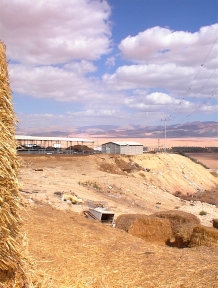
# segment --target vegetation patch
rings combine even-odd
[[[175,193],[174,195],[181,198],[182,199],[190,201],[199,201],[213,205],[218,205],[218,188],[214,188],[216,189],[201,192],[199,191],[194,194],[189,194],[187,195]]]
[[[93,188],[98,190],[102,189],[100,187],[96,182],[88,181],[80,182],[79,180],[78,184],[84,187],[88,187]]]
[[[203,211],[198,212],[200,213],[198,214],[202,216],[207,215],[207,212],[202,210]]]

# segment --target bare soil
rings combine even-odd
[[[218,153],[188,153],[186,154],[193,158],[198,160],[200,162],[206,165],[208,168],[213,169],[218,169]]]
[[[88,209],[90,202],[103,202],[107,208],[115,213],[115,220],[120,214],[129,213],[137,213],[149,215],[159,211],[174,210],[186,211],[195,215],[200,219],[202,224],[212,228],[212,220],[218,217],[218,207],[206,203],[185,201],[173,195],[179,191],[184,195],[191,195],[203,190],[216,191],[218,179],[203,167],[180,155],[156,154],[147,154],[138,156],[90,155],[86,156],[52,155],[24,155],[20,158],[22,165],[19,177],[21,194],[24,208],[22,212],[24,223],[22,230],[26,236],[29,254],[35,261],[35,277],[37,281],[45,282],[43,287],[135,287],[218,287],[218,248],[200,247],[181,249],[164,246],[146,242],[123,231],[105,224],[85,218],[83,211]],[[83,199],[83,205],[75,205],[61,200],[61,193],[74,194]],[[198,214],[203,210],[207,212],[203,217]]]

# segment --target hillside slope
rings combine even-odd
[[[124,288],[188,287],[209,287],[218,287],[217,261],[218,257],[217,247],[200,247],[181,249],[146,242],[123,231],[102,223],[85,218],[82,212],[92,203],[101,202],[115,213],[115,217],[125,213],[132,213],[151,214],[155,212],[176,209],[190,212],[198,216],[202,224],[211,226],[211,220],[218,217],[218,210],[216,206],[198,202],[191,205],[190,201],[182,201],[172,194],[179,190],[185,193],[193,193],[200,189],[207,189],[215,193],[217,185],[217,178],[204,168],[188,159],[179,155],[150,154],[139,156],[121,156],[101,155],[79,156],[53,155],[27,155],[21,157],[22,166],[19,177],[24,208],[22,212],[24,223],[22,228],[28,248],[29,257],[33,259],[34,266],[30,270],[30,276],[35,287],[51,288],[100,288],[105,287]],[[75,194],[83,199],[83,205],[73,205],[61,200],[62,193]],[[208,214],[203,216],[198,215],[203,209]]]
[[[158,210],[179,209],[193,213],[199,217],[199,212],[206,209],[208,214],[203,218],[201,217],[202,224],[211,225],[210,221],[216,216],[217,208],[213,205],[198,203],[191,207],[189,201],[182,201],[172,194],[177,193],[190,194],[199,191],[208,190],[212,194],[217,192],[217,188],[218,179],[202,166],[193,162],[187,158],[176,154],[147,154],[139,156],[122,156],[98,155],[82,156],[52,155],[30,155],[22,156],[23,167],[20,173],[21,192],[26,201],[32,205],[38,201],[42,201],[60,209],[69,209],[77,212],[81,212],[88,208],[88,204],[92,201],[101,201],[105,202],[107,207],[114,211],[116,216],[123,213],[141,213],[150,214]],[[61,201],[61,193],[70,194],[74,194],[83,199],[83,206],[73,205]]]

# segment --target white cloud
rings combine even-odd
[[[146,30],[133,37],[129,36],[121,41],[119,48],[123,58],[132,61],[131,65],[126,65],[118,67],[120,54],[110,54],[104,63],[94,62],[110,52],[112,48],[110,17],[111,9],[106,0],[5,0],[1,0],[0,21],[0,37],[7,46],[7,56],[10,61],[9,70],[12,90],[16,94],[25,95],[40,99],[48,99],[70,103],[62,106],[63,114],[42,114],[38,113],[18,114],[21,125],[32,127],[60,127],[71,130],[76,126],[102,124],[116,124],[121,125],[142,123],[143,118],[146,125],[174,113],[190,113],[197,108],[203,113],[208,114],[215,111],[214,106],[209,103],[201,106],[202,102],[212,93],[217,85],[217,72],[213,72],[217,65],[216,43],[210,52],[211,47],[217,36],[218,24],[202,28],[196,33],[181,31],[173,31],[168,28],[154,27]],[[116,68],[115,73],[92,77],[92,73],[96,72],[100,75],[103,65]],[[79,104],[80,111],[74,111],[73,103]],[[203,62],[208,53],[204,66],[200,66]],[[19,95],[16,95],[19,102]]]
[[[110,67],[115,66],[116,57],[115,56],[111,56],[113,57],[110,57],[107,59],[105,65],[106,63],[106,66]]]
[[[191,67],[179,66],[174,63],[166,63],[162,65],[154,64],[145,65],[147,64],[142,64],[126,66],[119,67],[114,74],[104,74],[102,78],[104,82],[108,87],[108,89],[121,90],[127,90],[141,88],[147,89],[153,88],[160,87],[168,91],[176,97],[181,98],[186,95],[186,96],[197,97],[204,97],[210,95],[214,90],[217,86],[217,70],[216,72],[209,70],[202,66],[199,73],[199,67]],[[198,77],[195,76],[198,74]]]
[[[218,109],[215,107],[210,105],[199,103],[200,104],[193,103],[183,99],[184,100],[179,100],[174,98],[166,93],[156,92],[149,94],[144,94],[144,95],[138,91],[136,91],[135,95],[131,97],[127,97],[124,102],[127,107],[133,109],[140,111],[148,112],[151,111],[158,113],[168,113],[168,116],[174,113],[184,114],[191,113],[197,109],[198,111],[207,112],[214,112]]]
[[[25,95],[29,95],[36,98],[50,98],[59,101],[66,101],[73,102],[77,101],[82,102],[89,99],[100,99],[104,98],[104,92],[96,87],[97,80],[93,79],[86,78],[79,74],[74,71],[57,67],[47,66],[35,67],[15,64],[10,66],[9,72],[12,80],[11,83],[12,90],[17,93]],[[80,67],[84,73],[84,67],[82,68]]]
[[[63,67],[42,66],[38,67],[15,64],[10,64],[9,68],[9,72],[11,80],[11,87],[13,92],[17,91],[16,94],[25,95],[40,99],[51,99],[55,101],[68,102],[69,104],[74,103],[80,103],[85,105],[87,110],[106,110],[113,109],[123,103],[124,93],[113,91],[111,92],[105,88],[98,78],[92,77],[86,77],[82,74],[95,70],[95,66],[88,62],[83,61],[80,63],[72,63],[68,64]]]
[[[110,35],[111,37],[110,25],[108,21],[111,11],[109,6],[106,1],[94,0],[95,1],[83,0],[39,0],[35,1],[27,0],[1,0],[0,19],[0,24],[1,38],[7,46],[7,54],[9,59],[15,60],[24,63],[46,64],[64,63],[73,59],[83,59],[92,60],[99,59],[103,54],[107,54],[110,50]]]
[[[81,75],[97,71],[97,67],[91,62],[89,61],[83,60],[79,62],[71,62],[67,64],[66,64],[62,67],[67,70],[70,70],[76,73]]]
[[[217,37],[218,24],[214,24],[214,25],[203,27],[197,32],[193,33],[182,31],[172,31],[172,30],[160,27],[154,27],[146,30],[133,37],[129,36],[121,41],[119,48],[124,58],[128,59],[135,62],[140,62],[161,64],[166,63],[176,63],[183,66],[200,66],[205,59],[213,44]],[[207,60],[207,67],[216,68],[216,64],[214,61],[217,51],[217,41]]]

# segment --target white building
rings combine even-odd
[[[110,142],[103,144],[102,145],[102,153],[113,154],[117,154],[134,155],[143,154],[143,144],[141,144],[137,142],[129,141],[131,142]]]

